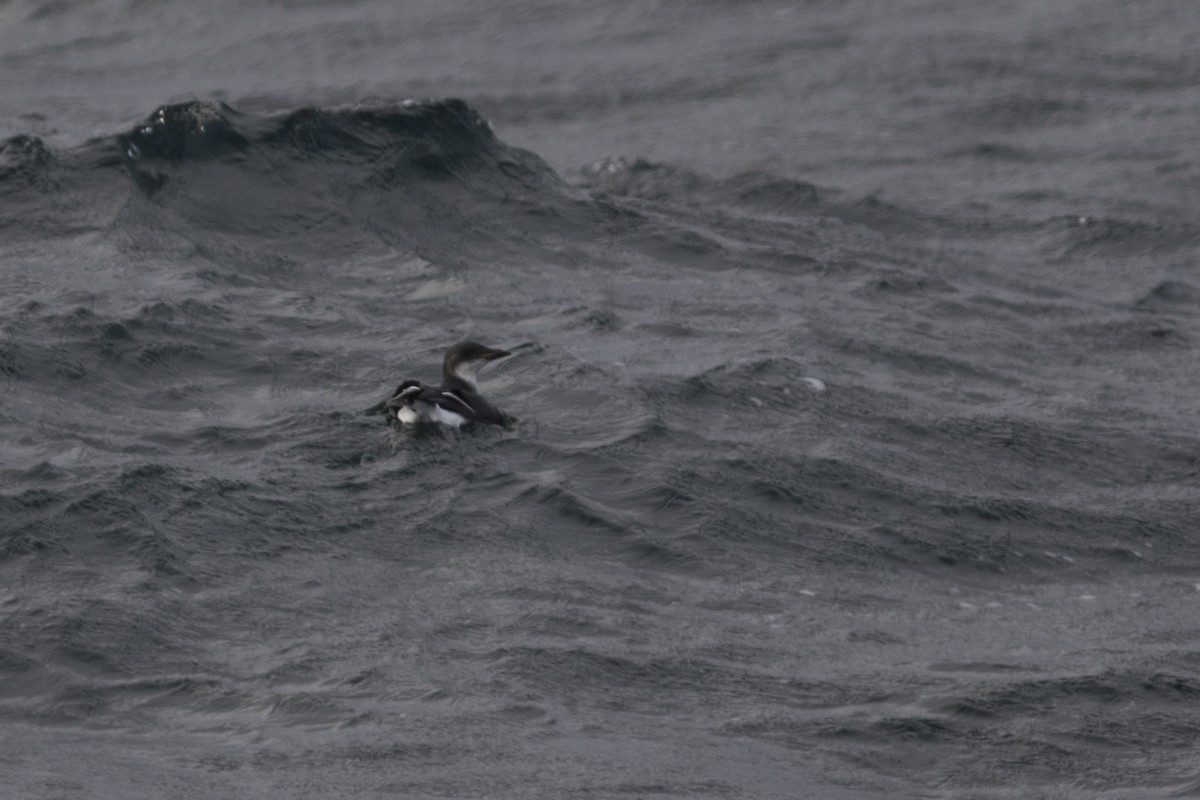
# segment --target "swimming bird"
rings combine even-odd
[[[453,345],[446,351],[443,361],[443,379],[440,387],[431,387],[414,380],[406,380],[400,384],[385,405],[386,412],[390,420],[403,424],[429,423],[446,425],[456,429],[470,423],[505,425],[510,419],[478,393],[477,374],[482,367],[493,361],[511,355],[508,351],[491,348],[471,340]]]

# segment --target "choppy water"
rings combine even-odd
[[[1200,420],[1198,8],[1176,2],[614,3],[167,5],[9,0],[0,14],[0,612],[0,793],[9,798],[428,797],[563,798],[1182,798],[1200,792]],[[368,410],[405,376],[434,381],[443,348],[469,337],[516,353],[484,375],[483,390],[519,423],[457,434],[393,431]]]

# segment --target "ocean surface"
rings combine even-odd
[[[1200,794],[1200,3],[1165,0],[626,2],[189,2],[9,0],[0,3],[0,797],[13,800],[463,798],[800,800],[1182,798]],[[436,383],[444,348],[467,338],[514,352],[482,374],[482,391],[518,421],[510,428],[393,431],[373,408],[405,377]]]

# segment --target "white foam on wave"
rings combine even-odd
[[[822,392],[826,391],[826,384],[822,380],[812,377],[804,377],[801,381],[814,392]]]

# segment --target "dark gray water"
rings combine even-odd
[[[23,798],[1171,798],[1200,794],[1200,222],[1200,7],[1184,2],[432,3],[171,3],[8,0],[0,9],[0,797]],[[510,429],[396,432],[368,410],[406,376],[434,382],[444,347],[469,337],[515,352],[484,375],[483,391],[520,422]]]

